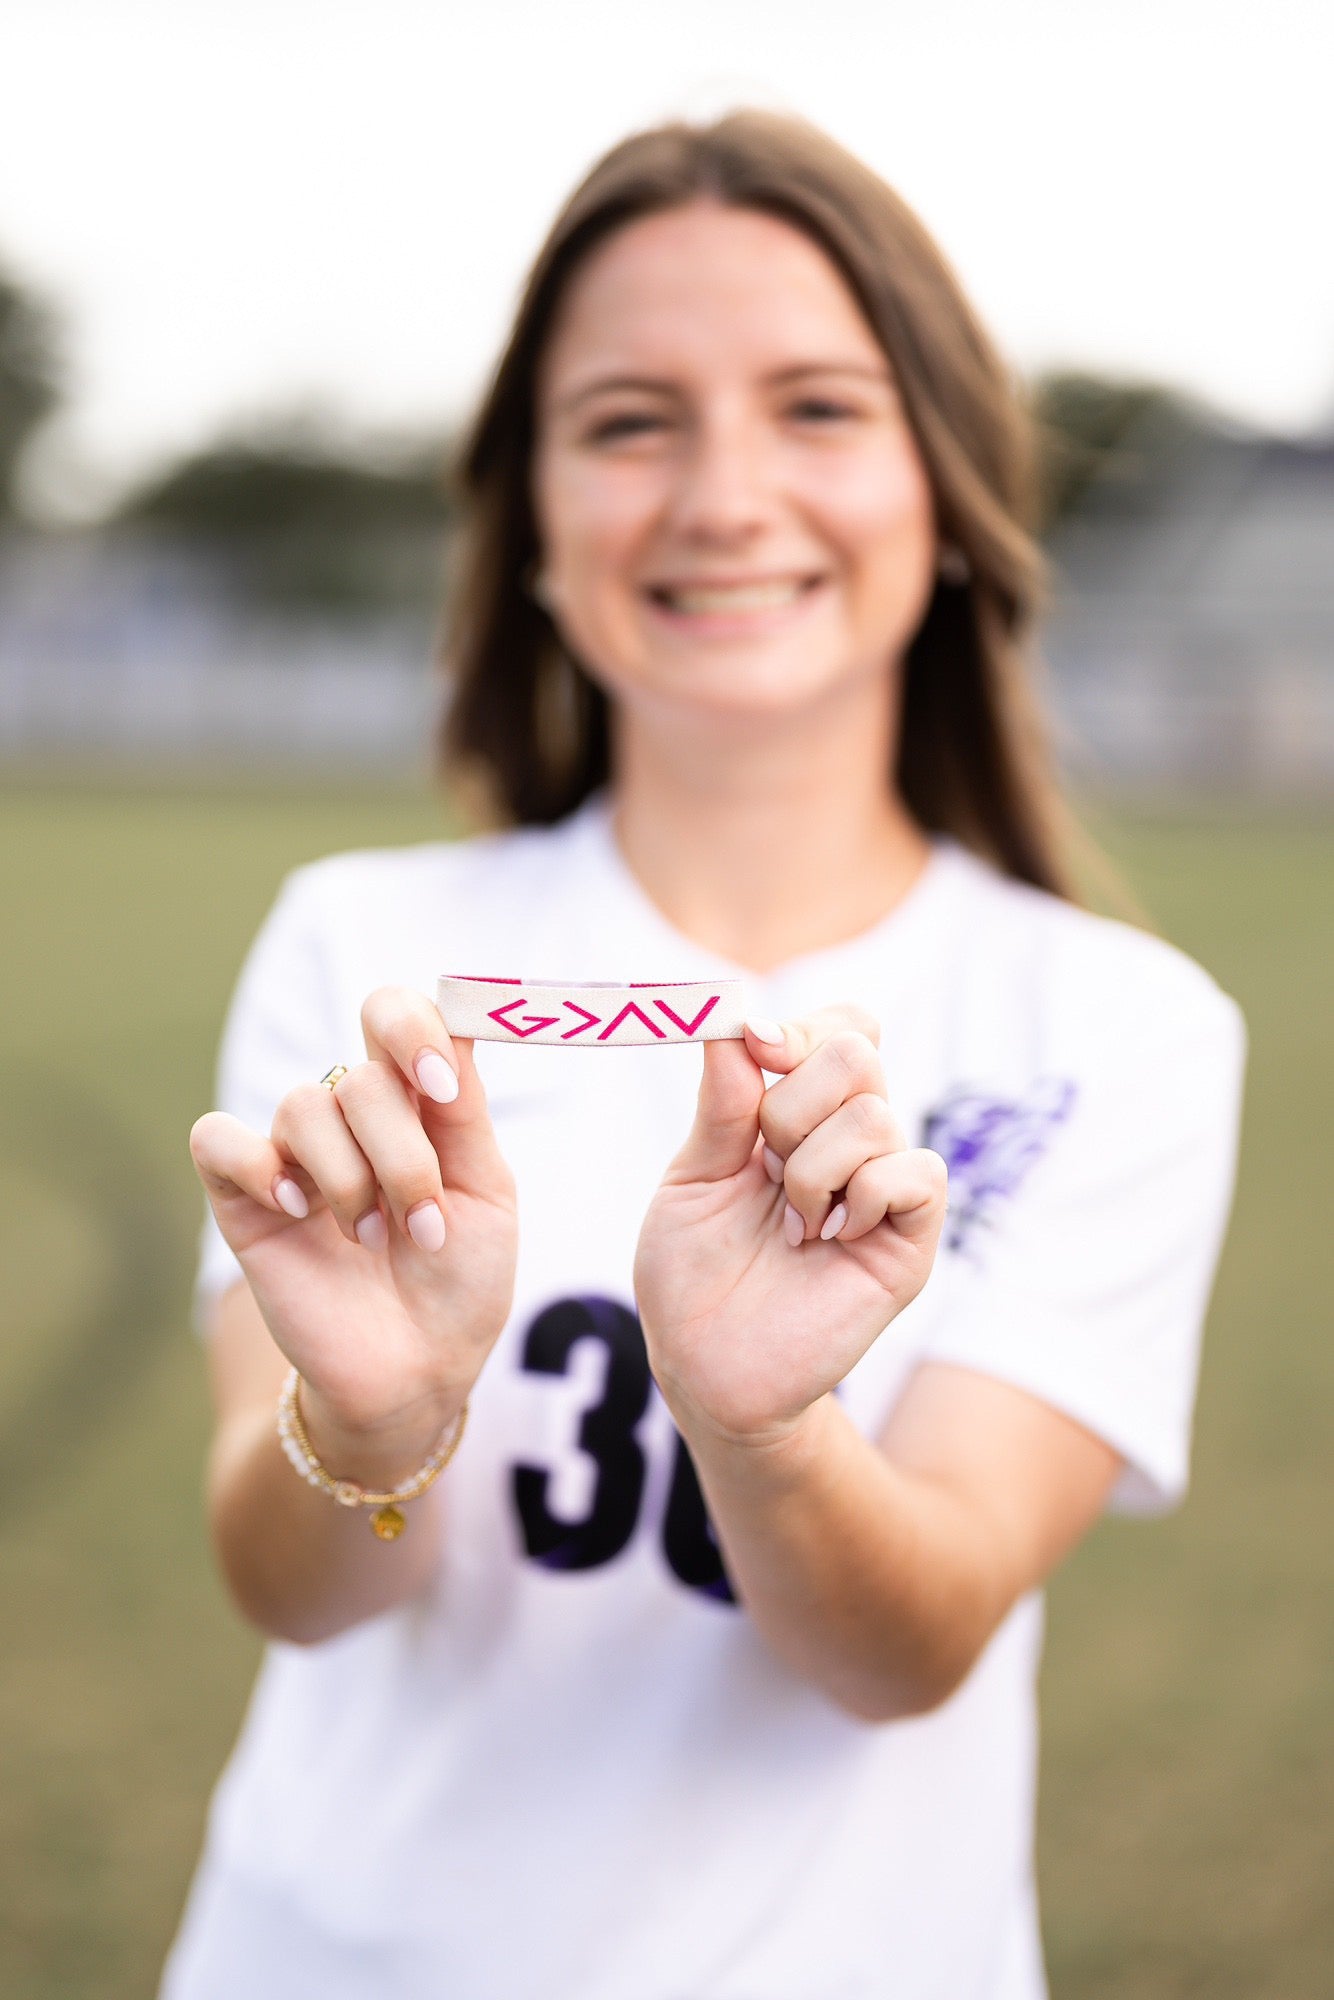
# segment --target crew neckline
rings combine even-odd
[[[583,833],[599,862],[607,890],[639,933],[659,939],[667,959],[663,972],[696,968],[704,975],[742,980],[757,988],[778,986],[822,966],[834,967],[846,957],[861,964],[884,955],[901,965],[905,963],[905,948],[936,921],[938,909],[969,857],[956,841],[946,835],[929,835],[930,855],[901,900],[866,929],[847,938],[796,955],[763,972],[741,964],[692,939],[669,919],[638,879],[620,849],[612,825],[611,797],[605,786],[588,797],[574,814],[575,827]]]

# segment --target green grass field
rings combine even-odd
[[[208,1416],[201,1362],[186,1319],[198,1200],[184,1134],[209,1100],[214,1041],[238,959],[287,866],[335,847],[433,836],[441,809],[422,793],[96,788],[31,780],[0,798],[5,1034],[0,1102],[0,1218],[6,1307],[0,1357],[0,1854],[0,2000],[139,2000],[151,1994],[197,1850],[207,1793],[233,1738],[258,1652],[209,1569],[198,1490]],[[1329,1337],[1333,1230],[1322,1175],[1334,1118],[1334,822],[1233,812],[1206,818],[1105,817],[1098,828],[1161,929],[1204,962],[1247,1009],[1253,1048],[1240,1199],[1210,1324],[1191,1504],[1167,1523],[1103,1526],[1052,1588],[1039,1868],[1055,2000],[1327,2000],[1334,1969],[1334,1341]]]

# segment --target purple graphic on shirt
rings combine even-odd
[[[1042,1078],[1017,1100],[1002,1099],[966,1088],[957,1089],[925,1117],[922,1145],[943,1155],[949,1169],[949,1195],[943,1243],[951,1250],[966,1250],[977,1230],[988,1226],[997,1204],[1011,1197],[1047,1149],[1055,1132],[1070,1116],[1078,1091],[1073,1079]]]

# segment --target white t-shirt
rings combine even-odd
[[[639,1221],[692,1118],[701,1057],[696,1047],[587,1050],[476,1045],[493,1119],[519,1185],[521,1245],[513,1316],[477,1387],[465,1445],[448,1471],[448,1529],[438,1588],[317,1647],[270,1646],[240,1741],[215,1796],[205,1853],[162,1991],[173,2000],[872,2000],[1034,2000],[1044,1992],[1031,1873],[1040,1596],[1017,1605],[957,1693],[929,1716],[873,1727],[850,1718],[773,1656],[729,1595],[689,1465],[647,1371],[630,1282]],[[1012,882],[943,840],[910,896],[871,932],[752,981],[755,1008],[780,1018],[854,999],[878,1016],[891,1101],[909,1136],[942,1150],[952,1167],[947,1239],[925,1291],[878,1340],[839,1392],[858,1427],[876,1433],[918,1359],[939,1356],[1011,1382],[1075,1417],[1125,1457],[1115,1505],[1151,1512],[1183,1492],[1199,1335],[1233,1178],[1243,1041],[1239,1011],[1198,967],[1165,943]],[[363,1053],[358,1010],[386,982],[433,992],[438,973],[475,971],[553,979],[668,980],[738,971],[674,931],[621,862],[601,797],[555,828],[328,858],[290,876],[244,967],[223,1043],[220,1104],[263,1131],[285,1091]],[[210,1224],[200,1278],[205,1302],[238,1272]]]

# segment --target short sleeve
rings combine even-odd
[[[279,1101],[298,1082],[319,1078],[338,1057],[335,998],[321,920],[319,863],[287,876],[245,959],[227,1013],[217,1064],[215,1105],[256,1130],[268,1133]],[[208,1211],[203,1229],[194,1295],[193,1319],[197,1332],[207,1335],[216,1298],[243,1273]]]
[[[1052,1080],[1047,1101],[1057,1109],[1038,1159],[1022,1161],[1008,1193],[1002,1188],[971,1235],[946,1256],[948,1309],[940,1315],[925,1357],[952,1361],[1004,1379],[1055,1406],[1113,1445],[1126,1462],[1110,1504],[1120,1512],[1155,1513],[1177,1504],[1187,1486],[1191,1427],[1203,1324],[1233,1193],[1245,1051],[1241,1011],[1196,967],[1180,959],[1189,977],[1140,1012],[1136,1027],[1076,1078]]]

